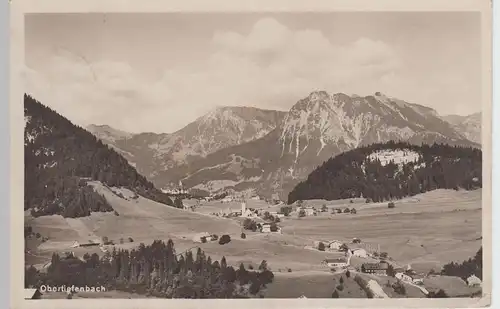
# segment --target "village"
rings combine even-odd
[[[171,194],[172,198],[182,197],[182,209],[176,209],[154,206],[150,211],[168,211],[170,220],[159,221],[180,225],[172,215],[187,219],[192,227],[187,229],[183,222],[184,232],[171,227],[173,234],[162,234],[174,237],[178,254],[198,248],[220,258],[224,256],[230,257],[236,268],[240,262],[253,268],[264,259],[268,260],[275,274],[286,276],[290,274],[302,275],[306,278],[318,274],[344,276],[348,273],[363,279],[377,297],[394,297],[383,291],[386,285],[403,285],[414,288],[421,296],[413,297],[425,297],[447,282],[458,283],[455,279],[440,275],[438,271],[420,267],[413,267],[413,263],[401,262],[396,248],[369,239],[363,229],[347,228],[356,220],[381,212],[395,212],[404,209],[402,204],[387,203],[378,205],[359,199],[336,201],[306,200],[287,205],[276,195],[267,200],[255,194],[226,194],[213,198],[192,198],[182,188]],[[143,236],[130,229],[114,233],[96,233],[85,227],[80,219],[63,219],[81,235],[63,247],[63,242],[54,242],[51,238],[40,246],[53,252],[56,244],[59,255],[64,258],[76,258],[85,262],[93,254],[108,255],[114,250],[134,248],[149,238],[159,236]],[[122,221],[130,217],[125,214],[130,211],[139,215],[149,207],[136,209],[137,197],[128,190],[102,187],[120,214]],[[468,289],[473,292],[481,289],[481,280],[475,276],[468,276],[460,286],[460,293],[468,293]],[[50,261],[34,265],[42,272],[50,266]],[[331,226],[343,225],[342,233],[328,232]],[[243,253],[261,246],[267,248],[260,254],[256,251],[250,255]],[[140,224],[135,214],[127,224]],[[117,215],[106,215],[107,220],[118,220]],[[36,251],[30,251],[26,253],[35,259]],[[281,250],[286,250],[289,254],[276,255]],[[190,220],[197,218],[199,224]]]

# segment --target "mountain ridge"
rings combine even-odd
[[[159,172],[150,179],[160,186],[177,182],[182,179],[185,186],[211,191],[215,185],[219,190],[225,187],[238,190],[250,187],[256,188],[268,197],[273,191],[283,192],[292,188],[298,180],[306,176],[316,167],[337,154],[354,148],[379,142],[396,141],[403,141],[418,145],[440,143],[478,147],[476,143],[469,141],[450,124],[439,117],[436,111],[431,108],[388,97],[378,92],[371,96],[361,97],[357,96],[351,97],[342,93],[330,94],[324,91],[314,91],[296,103],[285,116],[278,127],[259,139],[222,149],[208,155],[204,158],[164,171]]]

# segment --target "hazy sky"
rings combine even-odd
[[[468,114],[481,111],[480,15],[476,13],[406,13],[402,12],[358,13],[337,13],[221,14],[206,13],[110,14],[39,14],[26,16],[26,91],[79,125],[105,124],[131,132],[173,132],[216,106],[245,105],[271,109],[288,110],[291,106],[314,90],[364,95],[380,91],[387,95],[434,108],[441,114]]]

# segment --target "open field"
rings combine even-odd
[[[381,251],[388,252],[389,256],[403,265],[410,264],[415,270],[428,272],[431,268],[440,269],[441,265],[453,261],[462,261],[471,257],[475,254],[481,245],[481,190],[469,191],[438,190],[396,202],[396,209],[387,209],[387,203],[354,205],[347,202],[350,208],[355,207],[358,211],[357,215],[346,214],[334,215],[326,214],[298,219],[294,218],[282,221],[283,233],[290,234],[307,239],[328,240],[336,239],[347,242],[356,237],[376,248],[378,244]]]

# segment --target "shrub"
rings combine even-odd
[[[371,198],[367,198],[365,201],[365,203],[371,203],[372,201],[372,199]]]
[[[347,278],[350,278],[350,272],[348,269],[345,274]]]
[[[388,257],[388,253],[386,252],[381,252],[380,254],[380,258],[385,259]]]
[[[353,203],[353,200],[350,200],[350,203]]]
[[[350,209],[349,208],[345,208],[343,212],[346,213],[350,213]]]
[[[339,295],[337,290],[334,290],[333,294],[332,292],[332,298],[339,298]]]
[[[292,272],[292,269],[290,268],[287,269],[288,272]]]
[[[261,264],[259,265],[259,269],[260,271],[264,271],[268,269],[267,261],[266,260],[262,260]]]
[[[396,273],[392,264],[389,264],[387,269],[386,272],[387,275],[393,277],[395,277]]]
[[[325,251],[325,244],[323,242],[319,242],[318,246],[318,250],[321,251]]]
[[[400,294],[401,295],[406,295],[406,289],[404,285],[398,280],[397,282],[392,285],[392,287],[396,293]]]
[[[441,289],[436,292],[428,292],[430,293],[426,296],[429,298],[447,298],[449,297],[443,289]]]
[[[343,284],[339,284],[341,285],[337,285],[336,290],[343,291],[344,287]]]
[[[207,238],[204,236],[200,238],[200,239],[202,243],[206,243],[207,242]]]
[[[130,242],[134,242],[134,241],[132,237],[128,237],[128,241]]]
[[[246,239],[246,234],[245,233],[241,233],[240,237],[243,239]]]
[[[339,280],[340,284],[343,284],[344,282],[344,280],[342,276],[341,276]]]
[[[211,240],[214,241],[218,240],[219,238],[217,234],[213,234],[212,236],[211,234]]]
[[[327,212],[328,210],[328,206],[327,208],[326,204],[323,204],[321,210],[321,212]]]
[[[248,267],[248,269],[253,270],[254,269],[253,265],[249,264]]]
[[[37,232],[36,234],[36,238],[39,239],[41,236],[41,234]]]
[[[229,243],[231,240],[230,236],[226,234],[224,236],[223,234],[219,240],[219,244],[222,245]]]
[[[389,202],[388,204],[388,208],[395,208],[395,206],[394,202]]]
[[[257,225],[255,221],[249,218],[246,218],[243,222],[243,228],[246,230],[251,230],[255,232],[257,229]]]
[[[289,216],[289,215],[292,211],[292,207],[290,206],[282,206],[280,209],[280,213],[284,214],[285,216]]]
[[[119,216],[119,214],[115,209],[114,214],[115,216]]]
[[[299,218],[307,216],[306,215],[305,210],[301,209],[298,214],[298,216]]]
[[[352,213],[350,214],[356,214],[357,212],[355,208],[352,208],[350,212]]]

